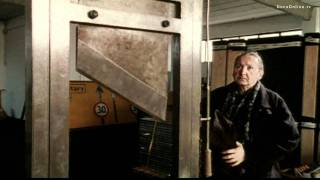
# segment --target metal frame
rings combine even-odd
[[[49,12],[49,4],[47,1],[37,0],[26,1],[26,78],[26,148],[25,152],[26,156],[26,170],[27,176],[36,177],[49,177],[48,167],[49,165],[49,66]]]
[[[172,18],[115,11],[75,4],[65,0],[28,0],[27,5],[27,26],[26,30],[27,44],[27,64],[28,68],[27,77],[27,133],[28,149],[27,153],[30,177],[68,177],[69,155],[69,128],[68,121],[69,99],[69,72],[70,32],[70,23],[82,23],[111,26],[169,33],[180,35],[180,56],[179,131],[179,144],[178,177],[199,177],[199,148],[200,106],[200,85],[201,71],[200,52],[202,21],[202,1],[196,0],[176,0],[167,2],[174,2],[180,5],[181,13],[180,18]],[[99,17],[92,19],[88,18],[87,13],[93,9],[99,12]],[[170,23],[170,27],[162,27],[161,22],[167,19]]]

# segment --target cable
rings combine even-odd
[[[155,118],[154,123],[152,134],[152,135],[148,149],[147,165],[148,167],[149,165],[149,164],[151,156],[152,150],[154,143],[155,136],[156,132],[157,125],[157,121]]]
[[[210,4],[210,0],[207,0],[206,19],[206,52],[205,54],[207,62],[207,89],[206,87],[207,93],[207,108],[206,127],[207,127],[206,132],[206,141],[205,160],[205,176],[208,177],[212,176],[212,152],[210,148],[210,118],[211,120],[210,113],[210,69],[209,50],[209,28]]]

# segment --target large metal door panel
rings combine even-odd
[[[83,25],[78,26],[77,70],[88,77],[99,82],[114,91],[133,102],[139,107],[152,115],[161,119],[165,120],[167,101],[168,69],[168,50],[171,39],[171,35],[151,32],[114,28],[110,27],[98,27]]]

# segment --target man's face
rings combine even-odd
[[[249,55],[244,55],[246,56],[242,56],[240,60],[235,64],[233,73],[234,81],[239,85],[241,90],[244,91],[248,90],[249,89],[255,85],[257,81],[259,81],[262,77],[264,72],[263,71],[259,66],[259,63],[255,56]]]

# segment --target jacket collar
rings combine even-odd
[[[261,107],[266,108],[271,108],[270,99],[270,97],[267,91],[267,89],[261,82],[261,84],[260,91],[259,89],[257,100],[256,98],[257,103],[259,103]]]
[[[260,82],[261,85],[257,96],[256,103],[258,105],[261,107],[266,108],[271,108],[270,99],[270,97],[267,91],[267,88]],[[233,82],[231,83],[227,86],[230,92],[230,90],[234,90],[239,87],[237,85],[235,82]]]

